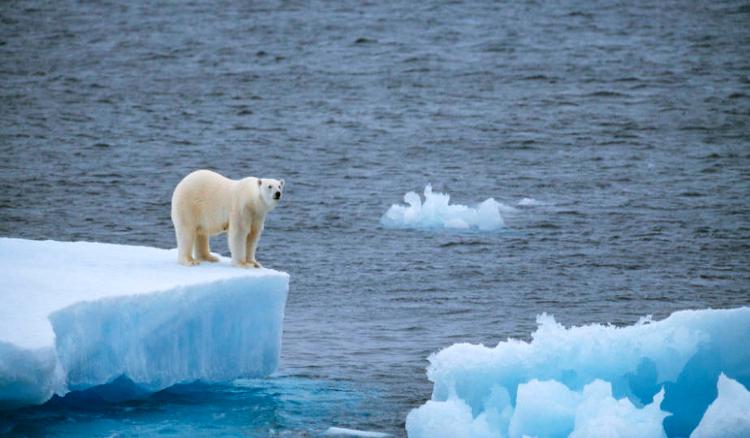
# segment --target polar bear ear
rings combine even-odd
[[[281,179],[280,182],[280,186],[283,187],[285,183],[284,179]]]
[[[258,183],[259,188],[262,184],[262,179],[258,179],[257,181]]]

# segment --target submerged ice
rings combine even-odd
[[[565,328],[548,315],[538,317],[539,326],[530,343],[511,339],[492,348],[480,345],[456,344],[431,356],[428,377],[434,384],[432,399],[408,414],[406,425],[410,437],[520,437],[524,436],[567,437],[602,437],[727,436],[747,436],[750,400],[747,388],[750,383],[750,352],[744,344],[750,329],[750,307],[730,310],[680,311],[657,323],[646,319],[632,326],[622,328],[599,325]]]
[[[230,267],[226,258],[220,263],[187,268],[177,264],[175,251],[100,243],[40,241],[0,238],[0,274],[4,282],[0,300],[0,409],[42,403],[53,395],[124,381],[141,393],[155,392],[178,383],[196,381],[225,381],[240,377],[265,376],[275,371],[279,360],[283,317],[288,287],[288,274],[267,269],[246,270]]]
[[[381,218],[381,225],[390,228],[442,229],[464,230],[475,229],[483,231],[490,231],[502,228],[504,223],[501,211],[512,211],[513,208],[500,203],[491,198],[487,199],[474,208],[458,204],[450,204],[450,195],[443,193],[433,192],[431,185],[427,185],[424,191],[424,203],[416,192],[408,192],[404,197],[405,205],[393,204]]]

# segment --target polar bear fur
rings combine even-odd
[[[210,254],[209,237],[216,234],[227,232],[232,264],[241,267],[262,267],[255,258],[258,241],[263,230],[266,214],[278,205],[283,192],[284,180],[249,177],[239,180],[232,180],[210,170],[197,170],[186,176],[176,187],[172,196],[171,217],[174,225],[178,249],[178,262],[188,266],[197,265],[200,261],[217,262],[218,258]]]

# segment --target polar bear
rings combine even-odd
[[[264,224],[266,214],[277,206],[282,196],[284,180],[249,177],[239,180],[232,180],[210,170],[197,170],[188,175],[177,184],[172,197],[171,216],[174,225],[178,249],[178,262],[188,266],[197,265],[200,261],[217,262],[218,258],[210,254],[209,237],[216,234],[227,232],[232,264],[243,268],[262,267],[255,258],[256,249]]]

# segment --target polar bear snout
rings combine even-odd
[[[277,200],[279,200],[281,197],[281,193],[280,191],[276,191],[274,195],[274,199]]]

